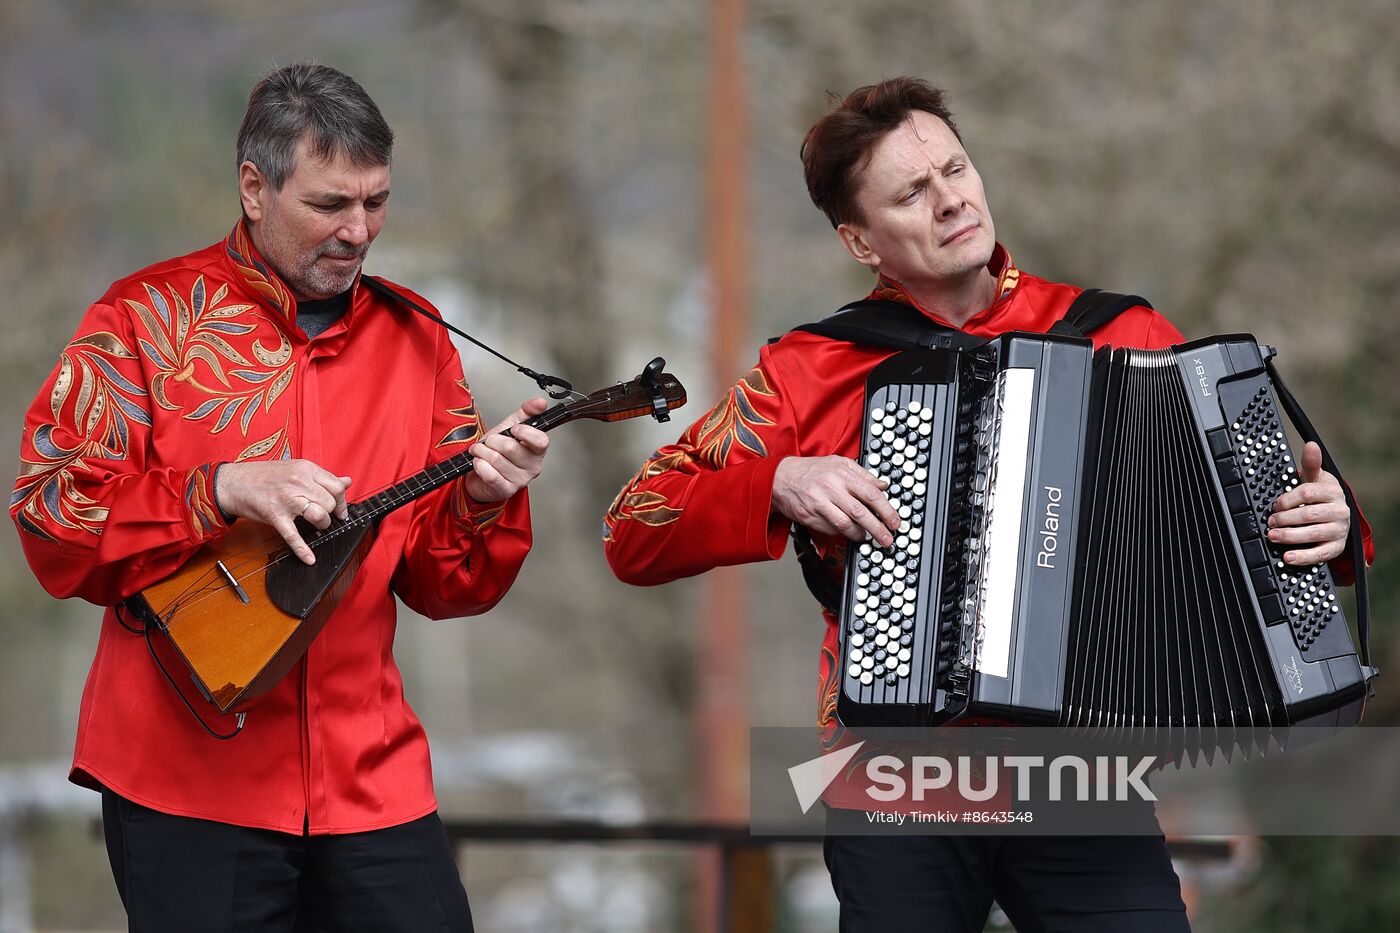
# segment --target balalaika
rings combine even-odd
[[[890,481],[888,494],[904,520],[894,544],[886,550],[868,541],[850,549],[840,616],[842,680],[837,713],[846,726],[938,725],[969,717],[1097,730],[1137,727],[1250,728],[1306,724],[1349,725],[1359,719],[1370,679],[1363,559],[1353,501],[1352,559],[1357,568],[1361,658],[1356,651],[1327,566],[1293,567],[1264,535],[1275,497],[1299,483],[1298,461],[1285,434],[1280,404],[1305,437],[1314,432],[1269,362],[1274,353],[1246,335],[1212,338],[1158,351],[1092,349],[1087,340],[1013,333],[974,350],[905,351],[880,364],[868,378],[861,464]]]
[[[317,554],[317,562],[308,566],[295,557],[272,527],[246,520],[235,524],[226,536],[204,546],[171,576],[141,591],[124,604],[144,627],[132,629],[145,634],[151,654],[179,696],[205,727],[201,698],[222,714],[237,714],[235,731],[216,737],[229,738],[243,727],[242,715],[281,680],[308,649],[345,594],[374,541],[381,518],[472,470],[474,455],[464,450],[349,506],[347,519],[335,519],[322,531],[297,518],[300,536]],[[633,380],[558,404],[524,422],[545,431],[577,419],[617,421],[648,415],[665,422],[687,400],[684,388],[657,357]],[[188,679],[171,672],[188,669]]]

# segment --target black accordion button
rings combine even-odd
[[[1207,431],[1207,439],[1214,459],[1219,459],[1228,456],[1232,453],[1232,447],[1229,435],[1223,427]]]
[[[1278,593],[1260,597],[1259,602],[1260,609],[1267,623],[1271,625],[1284,621],[1288,616]]]
[[[1228,510],[1233,513],[1249,510],[1251,505],[1249,496],[1242,483],[1225,486],[1224,493]]]
[[[1271,558],[1267,548],[1262,540],[1249,540],[1242,543],[1242,549],[1247,566],[1252,569],[1269,566]]]

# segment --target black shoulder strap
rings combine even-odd
[[[1052,326],[1048,333],[1081,338],[1105,325],[1129,309],[1139,306],[1153,308],[1149,301],[1137,295],[1126,295],[1094,289],[1085,289],[1072,303],[1063,317]]]
[[[839,617],[842,592],[842,585],[827,572],[825,565],[817,551],[808,529],[800,524],[794,523],[791,532],[794,550],[803,574],[804,581],[809,591],[822,607]]]
[[[823,320],[799,326],[793,330],[867,346],[899,350],[942,349],[960,349],[981,345],[985,340],[930,320],[911,306],[899,302],[877,299],[865,299],[849,303]]]

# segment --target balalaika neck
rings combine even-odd
[[[364,500],[352,504],[348,507],[349,521],[364,524],[373,524],[397,509],[471,471],[475,457],[464,451],[410,476]],[[570,420],[573,416],[561,405],[526,420],[524,424],[547,431]]]

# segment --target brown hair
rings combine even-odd
[[[877,143],[916,110],[928,112],[942,119],[957,137],[962,140],[944,100],[944,91],[919,78],[901,76],[856,89],[811,127],[803,141],[800,152],[808,191],[813,203],[826,214],[833,226],[862,219],[855,197],[859,177],[868,165]]]

